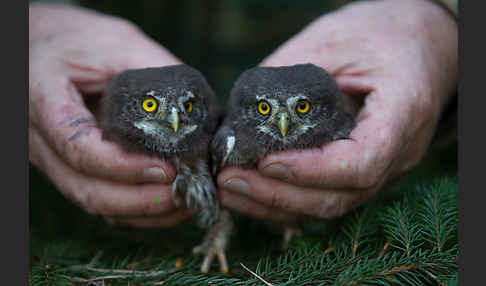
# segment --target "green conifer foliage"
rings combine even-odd
[[[457,207],[457,178],[445,177],[411,187],[403,186],[395,189],[392,197],[375,199],[337,221],[325,223],[320,222],[306,226],[303,237],[292,241],[290,248],[282,253],[277,251],[280,237],[272,233],[262,224],[242,217],[236,217],[245,234],[235,238],[230,254],[231,272],[226,275],[219,274],[215,266],[208,275],[199,272],[200,258],[190,256],[188,247],[199,239],[200,234],[189,226],[183,228],[177,233],[150,233],[146,237],[154,236],[160,247],[146,242],[118,241],[119,245],[107,236],[86,239],[78,234],[70,240],[43,242],[31,240],[31,263],[29,285],[129,285],[191,285],[457,285],[458,236],[457,231],[458,216]],[[90,225],[98,225],[98,231],[103,228],[106,236],[114,231],[98,221]],[[180,244],[176,247],[164,247],[165,244],[173,245],[177,240]],[[175,267],[178,258],[182,263],[182,268]],[[276,246],[269,250],[268,243]],[[165,243],[161,237],[169,236]],[[92,232],[86,229],[88,237]]]

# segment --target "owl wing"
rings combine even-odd
[[[227,163],[230,156],[233,152],[236,144],[236,134],[234,130],[226,120],[219,129],[213,138],[210,148],[211,155],[212,161],[212,171],[215,176]]]
[[[223,124],[219,129],[213,139],[210,146],[213,168],[213,174],[217,174],[221,169],[227,166],[236,166],[244,168],[254,168],[257,166],[259,159],[263,157],[266,151],[267,150],[260,148],[263,146],[256,144],[254,134],[246,132],[247,128],[238,125],[236,121],[226,119]]]

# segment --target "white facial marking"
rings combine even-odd
[[[142,122],[137,122],[133,125],[137,128],[142,130],[145,134],[156,135],[158,134],[156,126],[150,123],[145,121],[140,121]]]
[[[256,95],[256,99],[260,101],[261,100],[266,100],[266,96],[264,95]]]
[[[295,107],[300,100],[309,100],[308,97],[301,93],[300,93],[295,96],[290,97],[286,100],[285,105],[281,107],[277,99],[272,98],[268,98],[264,95],[256,95],[256,100],[266,100],[271,105],[272,109],[272,114],[265,120],[261,124],[256,127],[258,132],[271,136],[274,140],[282,142],[284,144],[288,144],[296,140],[296,138],[304,134],[309,130],[319,125],[317,123],[313,124],[301,124],[297,129],[292,132],[292,136],[288,136],[282,137],[280,133],[273,129],[268,123],[274,122],[278,119],[277,114],[282,111],[282,108],[290,113],[291,121],[296,122],[300,120],[295,111]]]
[[[311,129],[317,126],[317,124],[304,124],[302,125],[298,128],[299,134],[303,134],[304,133],[310,129]]]
[[[265,134],[272,133],[271,130],[272,129],[267,126],[262,124],[262,125],[257,126],[258,131],[259,131]]]
[[[177,132],[180,135],[176,136],[169,136],[168,140],[170,141],[168,142],[176,143],[180,141],[183,138],[196,130],[198,126],[196,125],[188,125],[190,126],[185,126],[179,129]]]
[[[184,126],[181,131],[182,131],[182,135],[184,136],[193,132],[197,129],[198,125],[190,125],[188,126]]]
[[[146,134],[152,135],[155,136],[160,136],[164,134],[166,132],[171,132],[169,127],[165,127],[154,122],[146,121],[143,121],[134,123],[135,127],[141,130]],[[197,129],[198,125],[189,125],[183,127],[179,129],[178,133],[181,135],[178,137],[169,136],[168,139],[169,141],[178,140],[193,132]]]
[[[286,101],[287,106],[289,110],[294,110],[296,105],[298,101],[303,100],[308,100],[308,98],[302,94],[298,94],[297,96],[289,97]]]
[[[152,91],[147,92],[146,95],[153,96],[155,95],[155,91],[154,90],[150,90]]]
[[[185,93],[185,94],[179,97],[178,96],[177,102],[178,100],[178,104],[182,105],[183,104],[187,101],[191,99],[194,99],[195,97],[195,96],[192,92],[188,91],[186,92]]]
[[[195,96],[191,91],[187,91],[185,94],[185,98],[186,97],[190,99],[194,98]]]

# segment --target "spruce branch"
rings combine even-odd
[[[457,198],[451,197],[451,193],[454,194],[454,189],[457,190],[457,185],[447,179],[436,181],[429,186],[424,186],[420,189],[423,193],[424,197],[423,204],[420,205],[418,213],[423,229],[424,237],[437,251],[441,251],[448,242],[454,239],[454,234],[457,233],[458,214],[457,207]]]
[[[250,237],[256,238],[249,243],[240,235],[240,244],[233,244],[232,271],[228,276],[217,273],[202,274],[199,270],[200,259],[187,256],[179,256],[186,251],[176,247],[199,239],[190,237],[191,230],[184,233],[184,241],[176,245],[180,238],[170,241],[170,246],[162,249],[149,245],[135,244],[129,246],[121,240],[119,247],[113,247],[114,240],[96,241],[88,248],[85,238],[81,237],[69,243],[36,243],[37,248],[31,249],[32,262],[29,285],[94,285],[148,285],[237,285],[241,286],[260,285],[305,285],[457,285],[458,238],[457,233],[457,185],[455,179],[442,179],[411,188],[389,200],[366,205],[349,214],[339,221],[335,230],[319,237],[306,235],[292,242],[289,249],[282,253],[269,253],[267,245],[255,246],[260,239],[267,239],[267,234],[250,230]],[[179,257],[185,262],[181,269],[174,266]],[[253,269],[256,276],[244,268]],[[46,270],[45,265],[51,265]]]
[[[411,206],[409,193],[402,200],[393,203],[392,207],[387,207],[382,219],[383,229],[387,236],[389,236],[391,240],[391,245],[396,248],[404,251],[407,257],[410,257],[413,251],[420,246],[421,231],[420,225],[415,220],[415,215]]]

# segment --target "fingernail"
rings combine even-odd
[[[286,167],[282,165],[277,163],[274,163],[267,166],[262,169],[262,173],[266,176],[278,179],[282,179],[285,180],[289,179],[291,175],[290,170]]]
[[[250,188],[248,184],[244,180],[237,178],[231,178],[223,183],[222,185],[222,189],[244,195],[248,195],[250,191]]]
[[[143,178],[145,182],[163,183],[167,181],[167,176],[165,172],[162,168],[158,167],[150,167],[152,168],[148,168],[143,171]]]

